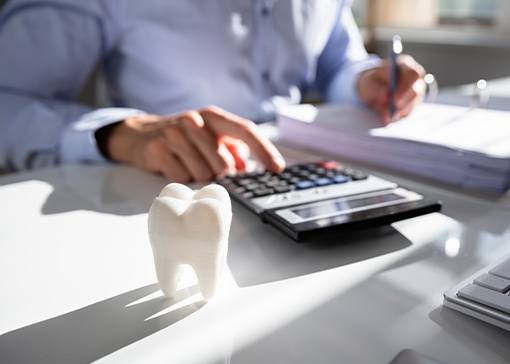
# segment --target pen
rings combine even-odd
[[[395,96],[399,80],[397,58],[402,53],[403,49],[402,41],[400,36],[394,34],[392,41],[390,52],[389,60],[390,64],[389,91],[389,108],[390,120],[393,121],[396,111]]]

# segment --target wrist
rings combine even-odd
[[[98,148],[102,155],[109,160],[120,162],[128,162],[129,142],[128,135],[124,121],[120,121],[98,129],[95,134]]]
[[[96,142],[97,148],[102,156],[107,159],[112,160],[109,146],[111,137],[115,129],[121,122],[116,122],[111,124],[104,126],[95,131],[94,135]]]

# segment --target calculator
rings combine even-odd
[[[423,195],[400,186],[393,182],[366,173],[357,169],[347,167],[336,161],[319,161],[289,166],[281,173],[265,171],[244,173],[219,179],[218,183],[224,186],[232,197],[261,218],[263,222],[269,223],[296,241],[305,241],[318,236],[328,236],[340,234],[346,231],[385,225],[401,220],[441,210],[441,202],[427,199]]]

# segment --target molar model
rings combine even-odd
[[[230,198],[227,191],[221,186],[213,184],[204,187],[196,192],[184,185],[175,183],[165,186],[150,208],[148,219],[148,226],[149,236],[153,252],[157,276],[161,289],[166,296],[172,298],[175,294],[182,264],[189,264],[195,271],[203,297],[206,301],[213,297],[218,287],[221,275],[226,263],[228,244],[228,238],[232,215]]]

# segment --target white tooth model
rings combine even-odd
[[[176,183],[172,183],[164,187],[150,208],[148,219],[148,230],[153,252],[157,276],[161,289],[166,296],[172,298],[175,294],[180,273],[183,264],[189,264],[195,271],[204,300],[208,300],[213,297],[219,285],[221,275],[226,263],[228,244],[228,239],[232,216],[230,198],[227,191],[221,186],[213,184],[204,187],[196,192],[184,185]]]

